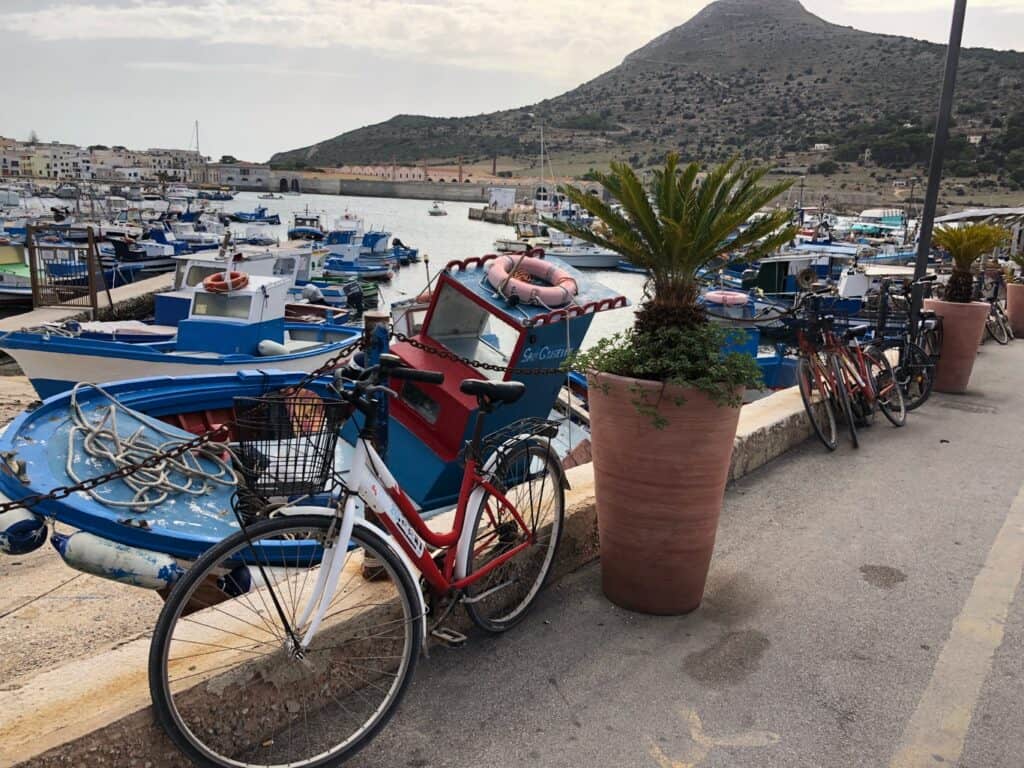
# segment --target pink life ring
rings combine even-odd
[[[506,298],[516,297],[521,302],[552,308],[560,307],[570,303],[578,293],[577,281],[564,270],[540,258],[529,256],[518,256],[502,255],[493,261],[487,273],[488,283]],[[514,271],[521,271],[547,282],[546,286],[529,283],[511,276]]]
[[[738,306],[747,304],[750,298],[748,294],[742,292],[726,290],[717,290],[708,292],[704,296],[705,302],[716,304],[722,306]]]

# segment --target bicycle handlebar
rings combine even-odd
[[[400,380],[419,382],[433,384],[442,384],[445,378],[443,373],[434,371],[413,369],[405,367],[390,368],[386,372],[389,377]]]

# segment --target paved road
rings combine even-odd
[[[844,448],[831,456],[813,442],[739,482],[728,491],[706,602],[687,618],[653,618],[621,611],[602,598],[597,565],[584,568],[548,590],[527,622],[501,638],[474,637],[464,650],[439,650],[420,667],[416,682],[390,728],[353,763],[359,766],[559,766],[742,767],[809,766],[962,766],[968,768],[1018,768],[1024,764],[1024,708],[1021,703],[1024,668],[1024,602],[1017,590],[1024,554],[1024,497],[1014,504],[1024,481],[1020,450],[1024,430],[1024,341],[1006,349],[986,345],[976,366],[973,391],[964,396],[938,396],[901,431],[881,421],[863,437],[861,451]]]

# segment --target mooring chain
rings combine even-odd
[[[391,337],[397,341],[407,343],[411,346],[426,353],[451,361],[460,363],[477,369],[495,372],[507,372],[519,375],[548,375],[559,373],[559,368],[518,368],[488,363],[455,354],[447,350],[430,346],[416,339],[399,332],[392,332]]]

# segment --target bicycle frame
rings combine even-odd
[[[338,540],[323,557],[310,600],[296,626],[301,626],[312,617],[312,621],[302,641],[302,647],[308,647],[318,629],[337,586],[356,520],[362,525],[374,526],[365,517],[361,504],[370,509],[404,555],[402,562],[417,569],[436,595],[461,590],[471,585],[534,543],[534,536],[517,510],[485,474],[501,451],[491,458],[481,474],[477,459],[470,454],[467,459],[452,527],[449,531],[435,532],[426,525],[373,446],[367,439],[361,438],[357,441],[349,476],[349,494],[345,503]],[[474,520],[467,516],[467,510],[475,503],[481,503],[485,493],[510,513],[520,527],[528,533],[526,540],[490,561],[484,567],[467,575]],[[440,568],[431,555],[431,547],[445,550],[445,556]],[[489,507],[486,514],[494,514]]]

